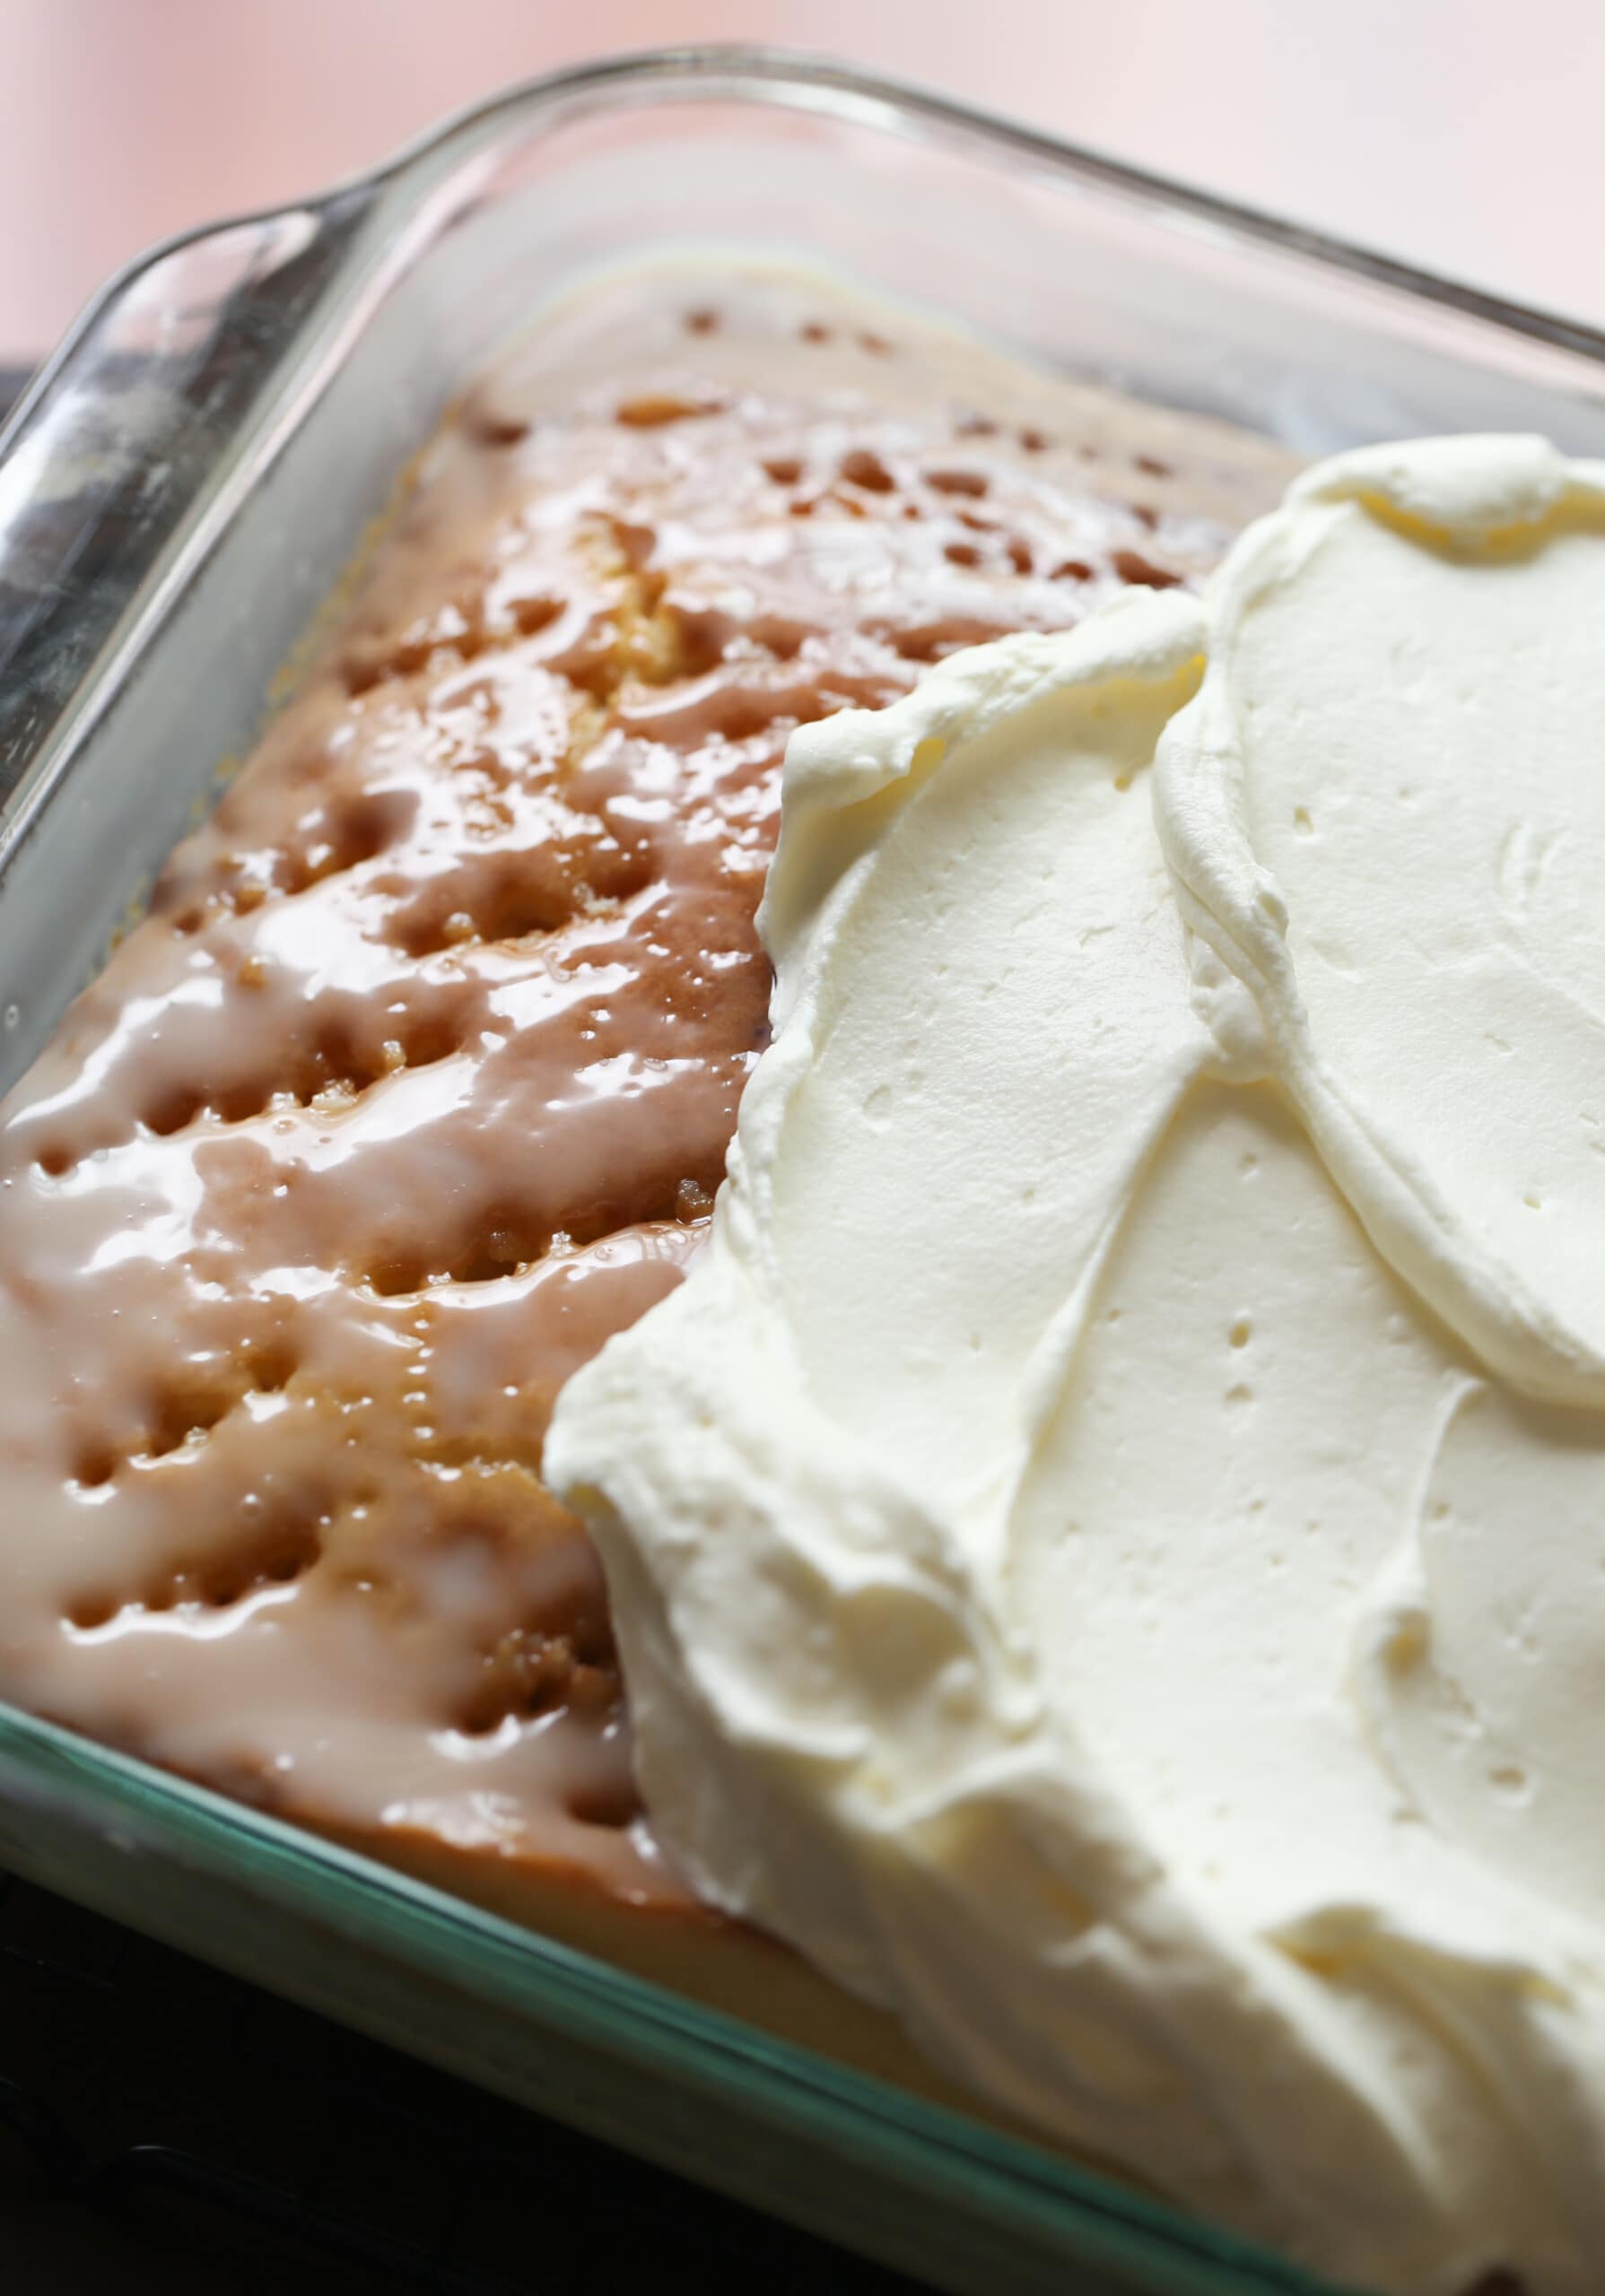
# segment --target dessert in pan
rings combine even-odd
[[[1588,1667],[1595,1361],[1585,1237],[1591,1143],[1587,746],[1595,497],[1532,443],[1325,471],[1194,594],[1293,474],[1270,444],[1051,377],[816,280],[667,267],[595,285],[550,313],[432,442],[315,665],[4,1111],[0,1194],[0,1693],[606,1952],[915,2080],[926,2058],[997,2110],[1359,2282],[1452,2292],[1507,2266],[1539,2292],[1590,2286],[1599,2106],[1585,1750],[1568,1717]],[[757,929],[789,744],[781,857]]]
[[[557,1389],[602,1341],[672,1289],[704,1236],[742,1085],[766,1037],[771,971],[752,923],[778,821],[781,757],[798,723],[894,700],[944,655],[1012,629],[1064,627],[1132,585],[1192,585],[1284,482],[1287,457],[1260,440],[1053,379],[816,278],[668,266],[596,283],[546,314],[428,447],[347,609],[210,821],[172,856],[148,908],[5,1108],[0,1188],[0,1692],[16,1702],[310,1823],[641,1968],[784,2022],[798,1987],[813,2036],[839,2005],[689,1894],[640,1813],[605,1587],[587,1539],[540,1478],[544,1431]],[[912,2057],[842,2004],[860,2054]]]

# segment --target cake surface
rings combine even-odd
[[[1011,630],[1062,628],[1125,586],[1194,583],[1284,483],[1287,458],[1252,439],[1058,380],[803,276],[663,269],[576,295],[463,404],[427,452],[342,622],[208,822],[173,854],[149,908],[4,1108],[0,1144],[0,1695],[421,1870],[551,1925],[561,1895],[695,1912],[640,1812],[603,1579],[584,1535],[540,1481],[544,1427],[567,1375],[675,1285],[702,1236],[745,1079],[766,1038],[769,972],[752,924],[777,819],[779,761],[797,725],[896,698],[947,652]]]

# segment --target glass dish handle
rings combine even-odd
[[[100,293],[28,387],[0,435],[0,852],[14,839],[75,725],[82,693],[93,688],[102,707],[110,689],[88,673],[137,622],[228,464],[230,453],[288,359],[303,344],[312,309],[330,289],[373,197],[360,186],[316,203],[184,236],[142,257]]]

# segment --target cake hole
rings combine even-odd
[[[406,1068],[418,1069],[432,1065],[453,1056],[461,1049],[464,1039],[462,1030],[452,1022],[443,1019],[432,1020],[425,1018],[406,1027],[399,1040]]]
[[[720,315],[717,309],[711,307],[700,307],[687,311],[684,316],[683,323],[686,333],[704,336],[718,331],[721,324]]]
[[[748,634],[779,660],[791,660],[796,658],[813,632],[812,625],[778,613],[763,613],[755,617],[748,625]]]
[[[534,1226],[517,1206],[495,1206],[486,1213],[483,1225],[467,1248],[442,1271],[454,1283],[473,1283],[498,1280],[542,1257],[549,1247],[550,1234]]]
[[[222,1555],[179,1569],[159,1592],[164,1598],[161,1607],[171,1607],[175,1601],[196,1601],[213,1610],[228,1609],[266,1587],[292,1585],[304,1576],[321,1560],[323,1546],[318,1523],[310,1512],[281,1520]],[[160,1606],[147,1598],[147,1607]]]
[[[280,1394],[289,1384],[298,1367],[298,1359],[294,1351],[283,1341],[270,1341],[242,1352],[241,1368],[252,1390],[261,1394]]]
[[[990,492],[990,481],[984,474],[964,469],[947,468],[928,471],[925,474],[927,483],[937,491],[949,496],[979,499],[985,497]]]
[[[623,402],[616,407],[615,420],[625,427],[639,429],[663,427],[678,422],[708,416],[720,411],[724,402],[712,398],[693,398],[668,393],[648,393]]]
[[[395,918],[389,936],[409,957],[422,958],[473,943],[513,941],[557,931],[572,921],[589,888],[536,882],[510,871],[476,887],[470,900],[452,899],[452,887],[445,884]]]
[[[611,513],[606,518],[607,528],[627,570],[638,573],[647,567],[657,545],[657,530],[651,524],[638,518],[628,518]],[[653,601],[659,591],[653,591],[650,596]]]
[[[868,448],[851,449],[842,457],[838,466],[842,479],[867,491],[880,494],[894,491],[896,481],[881,458]]]
[[[592,639],[580,649],[566,649],[563,657],[562,670],[569,683],[604,707],[616,700],[624,673],[617,645],[613,639],[599,640]]]
[[[172,929],[175,935],[180,937],[190,937],[201,930],[205,922],[206,911],[203,906],[188,909],[173,920]]]
[[[969,413],[960,417],[954,425],[957,436],[990,438],[997,435],[999,426],[990,418],[976,413]]]
[[[1048,450],[1051,442],[1046,434],[1035,428],[1028,427],[1021,429],[1017,434],[1018,443],[1023,450],[1030,454],[1039,454]]]
[[[582,1609],[568,1631],[555,1631],[549,1616],[513,1628],[480,1654],[480,1678],[458,1710],[453,1726],[471,1736],[487,1736],[510,1720],[530,1721],[566,1706],[599,1716],[615,1705],[620,1687],[606,1620],[595,1621]],[[493,1522],[460,1527],[458,1538],[476,1538],[493,1551],[505,1538],[502,1525]]]
[[[1134,458],[1135,468],[1146,474],[1160,478],[1167,478],[1174,475],[1172,466],[1158,457],[1145,454],[1138,454]]]
[[[794,455],[763,458],[761,467],[768,477],[777,484],[784,486],[796,485],[802,476],[803,465],[801,459]]]
[[[1131,585],[1163,589],[1180,585],[1183,578],[1179,573],[1158,566],[1137,552],[1121,547],[1112,553],[1112,565],[1121,579]]]
[[[889,340],[871,331],[859,331],[858,341],[864,351],[874,356],[889,356],[893,350],[893,345]]]
[[[275,869],[275,881],[279,890],[292,896],[333,875],[344,874],[378,857],[408,831],[415,813],[417,800],[413,791],[379,790],[351,796],[331,808],[302,848],[283,854]]]
[[[1310,837],[1313,832],[1313,825],[1312,817],[1308,810],[1302,805],[1295,809],[1293,821],[1295,832],[1302,837]]]
[[[39,1151],[35,1157],[36,1167],[48,1178],[61,1178],[72,1170],[75,1160],[71,1151],[62,1143],[51,1143]]]
[[[567,836],[523,852],[505,850],[466,861],[451,874],[428,884],[390,915],[386,937],[413,957],[423,957],[470,941],[507,942],[561,930],[600,900],[620,902],[642,891],[654,880],[654,858],[644,834],[634,832],[627,844],[599,825],[575,826]]]
[[[509,602],[509,612],[520,635],[528,638],[537,634],[561,617],[565,609],[563,600],[545,596],[517,597]]]
[[[581,1611],[571,1625],[570,1638],[573,1655],[580,1663],[591,1667],[611,1667],[616,1665],[616,1653],[610,1625],[606,1612]]]
[[[92,1595],[77,1598],[69,1605],[65,1613],[67,1623],[78,1632],[92,1632],[108,1624],[116,1616],[120,1606],[112,1599],[102,1595]]]
[[[1020,576],[1029,575],[1034,571],[1034,561],[1029,546],[1019,537],[1010,537],[1005,545],[1007,556],[1015,573]]]
[[[1130,505],[1133,516],[1149,533],[1156,530],[1159,521],[1159,512],[1150,505],[1134,502]]]
[[[1077,559],[1065,559],[1051,570],[1051,578],[1073,580],[1082,582],[1093,579],[1094,569],[1087,561]]]
[[[365,1279],[371,1289],[380,1297],[397,1297],[416,1292],[423,1288],[424,1275],[422,1264],[413,1257],[397,1257],[375,1262],[367,1269]]]
[[[152,1458],[166,1457],[183,1447],[192,1437],[206,1435],[228,1413],[236,1399],[233,1394],[213,1385],[174,1385],[157,1389],[153,1398],[144,1446],[145,1454]]]
[[[822,344],[833,340],[833,330],[819,321],[808,321],[802,324],[798,330],[800,339],[812,344]]]
[[[158,1136],[171,1136],[192,1125],[204,1109],[205,1102],[202,1094],[188,1086],[174,1086],[165,1089],[147,1103],[143,1117],[143,1121],[148,1130]]]
[[[475,407],[465,414],[464,426],[476,444],[493,449],[504,449],[519,444],[529,436],[530,425],[528,421],[481,407]]]
[[[467,662],[475,659],[486,645],[484,598],[476,593],[459,596],[427,623],[415,626],[388,645],[356,646],[342,663],[340,674],[350,698],[359,698],[384,681],[410,677],[423,670],[437,652]],[[382,794],[383,797],[393,798],[400,793]]]
[[[888,633],[892,646],[903,660],[930,664],[964,647],[990,641],[1000,634],[996,625],[973,617],[954,614],[938,622]]]
[[[695,608],[677,604],[667,611],[675,642],[675,675],[682,677],[700,677],[715,668],[724,659],[732,632],[729,617],[718,607]]]
[[[382,1071],[378,1059],[359,1049],[348,1027],[342,1022],[329,1022],[319,1028],[314,1039],[312,1055],[315,1067],[329,1083],[348,1085],[360,1090],[372,1083]],[[315,1085],[311,1097],[326,1086]]]
[[[1252,1336],[1252,1322],[1248,1317],[1240,1317],[1231,1326],[1228,1335],[1229,1344],[1234,1349],[1240,1350],[1247,1346]]]
[[[223,1121],[232,1124],[248,1121],[265,1111],[270,1095],[266,1088],[259,1083],[244,1083],[231,1087],[216,1095],[214,1103],[214,1111]]]
[[[81,1450],[73,1466],[73,1481],[82,1489],[100,1489],[111,1482],[116,1473],[118,1463],[117,1455],[108,1447],[97,1445]]]
[[[575,1793],[568,1801],[569,1813],[581,1825],[620,1831],[633,1823],[641,1807],[633,1790],[625,1783],[593,1786]]]
[[[967,569],[976,568],[981,563],[981,553],[978,546],[973,544],[954,542],[944,545],[944,556],[952,564]]]
[[[434,641],[430,635],[419,634],[400,640],[375,658],[375,676],[366,679],[369,685],[380,679],[398,679],[414,675],[423,667],[434,648]]]

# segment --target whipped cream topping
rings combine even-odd
[[[1588,889],[1605,856],[1605,474],[1526,439],[1462,439],[1354,454],[1315,470],[1231,554],[1204,608],[1173,595],[1122,599],[1069,635],[1011,639],[939,664],[906,700],[803,729],[788,751],[781,846],[761,921],[776,965],[775,1039],[749,1083],[710,1244],[687,1283],[572,1379],[553,1421],[545,1472],[591,1524],[610,1579],[648,1806],[698,1890],[786,1936],[842,1983],[895,2008],[930,2052],[1004,2107],[1342,2277],[1395,2291],[1458,2292],[1502,2266],[1541,2296],[1595,2288],[1605,2233],[1605,1857],[1593,1756],[1605,1672],[1605,1277],[1599,1273],[1605,944]]]
[[[1252,998],[1255,1022],[1241,1044],[1242,1012],[1216,1013],[1225,1043],[1275,1069],[1380,1252],[1504,1380],[1534,1398],[1594,1407],[1605,1405],[1605,933],[1597,892],[1605,841],[1605,655],[1597,622],[1605,465],[1568,464],[1540,439],[1474,438],[1360,452],[1310,473],[1237,549],[1214,597],[1210,674],[1196,713],[1168,739],[1158,775],[1161,824],[1190,926]]]

